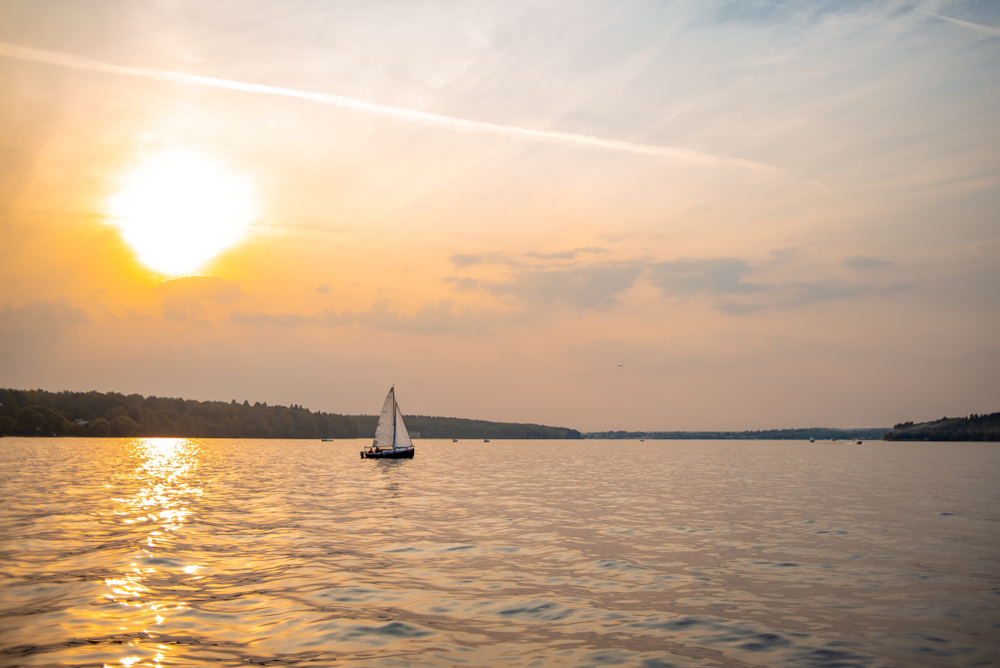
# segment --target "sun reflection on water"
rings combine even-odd
[[[137,464],[116,482],[130,494],[111,500],[116,504],[115,513],[136,539],[138,549],[133,560],[119,576],[105,578],[105,584],[110,592],[103,597],[117,605],[116,617],[128,641],[122,649],[129,653],[118,661],[121,665],[161,667],[171,649],[166,644],[153,644],[158,636],[157,628],[169,623],[170,617],[188,608],[183,601],[169,595],[163,585],[179,586],[182,579],[195,579],[201,564],[178,564],[178,556],[171,551],[171,540],[192,516],[192,501],[203,494],[203,490],[195,484],[200,450],[198,442],[181,438],[132,439],[128,444],[129,456]]]

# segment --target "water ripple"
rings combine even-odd
[[[1000,622],[999,448],[977,444],[878,444],[865,448],[782,442],[493,442],[489,446],[418,440],[415,460],[359,461],[357,442],[247,441],[166,439],[6,439],[0,442],[0,666],[67,666],[307,665],[312,666],[641,666],[652,668],[771,666],[867,668],[997,665]]]

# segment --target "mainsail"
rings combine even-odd
[[[375,434],[374,446],[384,448],[410,448],[412,444],[394,396],[394,388],[391,388],[387,395],[380,414]]]
[[[379,447],[392,447],[394,438],[395,426],[394,414],[395,410],[394,388],[391,388],[387,395],[380,414],[377,426],[373,445]]]

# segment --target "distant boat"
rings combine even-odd
[[[484,441],[484,443],[489,443],[490,441],[490,439],[489,438],[485,438]]]
[[[813,437],[812,436],[809,440],[810,443],[814,443],[815,442],[815,438]]]
[[[395,398],[393,385],[388,392],[380,414],[372,446],[367,450],[361,450],[361,458],[414,458],[414,449]]]
[[[856,444],[861,444],[864,442],[859,438],[857,439],[856,440]]]
[[[456,442],[457,444],[458,440],[457,438],[453,438],[452,440],[455,444]]]
[[[331,437],[324,437],[320,439],[323,442],[332,442],[334,439]]]

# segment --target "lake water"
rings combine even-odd
[[[768,441],[417,441],[414,460],[361,460],[358,451],[370,441],[126,439],[7,439],[0,440],[0,661],[5,666],[480,666],[720,666],[882,667],[1000,665],[1000,445],[964,443],[819,443]]]

